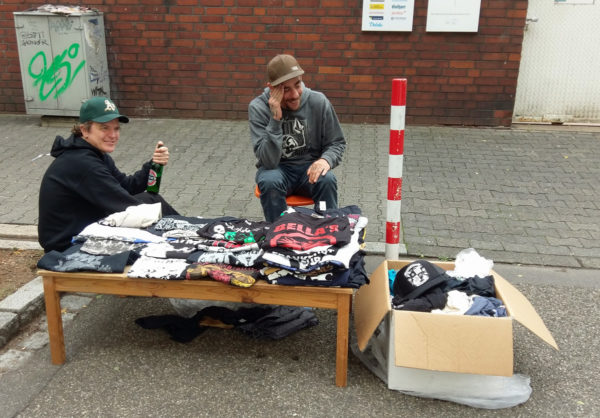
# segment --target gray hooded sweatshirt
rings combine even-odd
[[[340,163],[345,150],[346,142],[336,114],[331,104],[324,94],[307,88],[303,85],[300,105],[297,111],[283,110],[282,120],[278,121],[272,118],[268,103],[269,95],[269,88],[265,88],[264,92],[250,102],[248,110],[251,136],[254,152],[258,160],[256,166],[274,170],[281,163],[302,164],[315,161],[320,158],[326,159],[332,170]]]

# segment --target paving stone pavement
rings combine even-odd
[[[597,364],[598,342],[595,323],[586,321],[578,306],[589,306],[599,299],[596,271],[573,267],[600,268],[600,203],[596,160],[600,146],[600,129],[546,128],[537,126],[515,129],[416,127],[406,128],[402,210],[403,239],[409,256],[453,258],[459,250],[469,246],[498,263],[499,273],[516,280],[545,318],[562,349],[556,353],[517,327],[516,367],[533,376],[534,396],[521,409],[487,412],[446,403],[396,396],[352,358],[350,364],[352,385],[343,392],[325,388],[305,384],[306,376],[289,365],[285,379],[277,374],[275,392],[300,393],[303,398],[290,408],[286,398],[264,408],[278,416],[294,410],[322,411],[314,405],[326,405],[346,416],[365,416],[409,409],[414,416],[430,416],[444,411],[452,415],[481,416],[547,415],[557,411],[570,416],[597,416],[598,406],[593,386],[594,368],[580,364]],[[65,368],[51,365],[48,357],[46,320],[39,315],[26,325],[27,331],[14,336],[33,310],[27,300],[41,301],[41,282],[34,282],[0,305],[0,330],[8,329],[7,345],[0,348],[0,374],[4,397],[13,399],[0,416],[40,416],[46,413],[61,416],[88,415],[90,410],[106,412],[104,398],[85,394],[85,387],[95,387],[94,393],[126,396],[127,400],[113,403],[122,416],[140,413],[139,405],[123,413],[130,399],[141,399],[147,411],[157,412],[153,391],[158,371],[144,372],[144,382],[114,387],[126,374],[117,373],[131,363],[131,351],[139,353],[141,345],[135,337],[126,343],[114,332],[112,318],[122,318],[122,304],[137,309],[128,319],[157,312],[152,307],[163,301],[78,294],[62,296],[63,320],[69,336],[93,328],[89,335],[100,333],[101,344],[89,344],[91,355],[76,349],[88,341],[69,337],[71,359]],[[263,216],[258,201],[252,194],[255,171],[246,121],[149,120],[135,119],[123,128],[122,140],[113,156],[124,172],[136,170],[159,138],[170,146],[172,158],[162,183],[163,195],[184,214],[208,216],[231,215],[259,219]],[[40,117],[0,114],[4,184],[0,188],[0,241],[19,246],[36,232],[38,183],[52,158],[46,155],[56,134],[67,135],[69,125],[40,126]],[[358,204],[370,220],[366,239],[371,243],[384,243],[389,127],[384,125],[343,125],[349,144],[343,164],[334,170],[339,180],[341,205]],[[215,414],[227,405],[238,413],[248,413],[248,404],[238,399],[222,402],[228,388],[215,384],[202,384],[206,399],[219,399]],[[248,388],[259,370],[280,374],[280,368],[268,369],[259,355],[250,368],[236,370],[235,378]],[[173,415],[190,416],[200,410],[188,393],[176,399],[182,410]],[[322,315],[323,325],[314,329],[322,333],[314,341],[326,341],[336,320],[330,315]],[[168,359],[168,369],[179,363],[181,347],[177,346],[167,353],[153,349],[157,356]],[[105,341],[119,340],[123,355],[115,361]],[[568,279],[570,274],[585,275],[584,285],[573,286]],[[224,349],[218,349],[217,361],[232,364]],[[560,267],[539,269],[537,273],[517,263]],[[195,358],[200,350],[193,346],[182,358]],[[219,373],[225,366],[212,373],[219,384],[228,380]],[[248,351],[248,342],[240,341],[237,352]],[[93,384],[81,385],[81,376],[89,376]],[[331,360],[316,362],[327,371]],[[151,357],[142,364],[158,364],[158,358]],[[90,320],[99,320],[103,326],[90,326]],[[289,340],[290,347],[307,345]],[[187,387],[192,378],[184,378],[186,383],[174,387]],[[371,394],[367,403],[359,397]],[[265,379],[261,377],[260,387],[263,392]],[[8,389],[25,394],[18,397]],[[590,338],[577,338],[584,333]]]
[[[553,266],[600,268],[600,170],[597,161],[600,150],[600,128],[527,126],[512,128],[487,128],[407,126],[405,132],[402,196],[402,238],[409,256],[452,258],[462,249],[472,247],[485,257],[498,262]],[[184,215],[211,217],[225,215],[262,219],[260,203],[253,195],[255,169],[247,121],[134,119],[122,127],[121,140],[113,156],[122,172],[133,172],[149,157],[156,140],[163,140],[170,148],[171,160],[164,173],[160,192]],[[70,124],[43,122],[36,115],[0,115],[2,151],[0,161],[4,177],[0,193],[0,224],[36,225],[38,212],[37,198],[41,177],[52,159],[48,154],[55,135],[68,135]],[[389,125],[342,124],[348,143],[343,163],[334,171],[338,178],[340,205],[357,204],[369,219],[367,242],[385,243]]]

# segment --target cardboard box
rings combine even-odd
[[[387,381],[390,386],[390,376],[396,372],[395,381],[410,377],[410,370],[393,370],[394,366],[404,368],[479,375],[513,376],[513,344],[512,323],[515,319],[548,344],[557,349],[556,342],[531,304],[519,291],[498,274],[493,272],[497,297],[504,302],[509,316],[504,318],[439,314],[395,310],[391,309],[388,276],[388,269],[399,269],[415,260],[385,260],[371,275],[369,285],[362,286],[356,293],[353,308],[358,349],[363,352],[372,338],[380,348],[381,362],[388,362]],[[450,262],[433,262],[445,270],[454,270],[454,264]],[[385,319],[389,330],[374,336],[376,330],[382,331],[381,324]]]
[[[387,384],[388,388],[413,396],[445,400],[478,408],[493,409],[508,408],[518,405],[527,401],[532,393],[529,376],[515,374],[511,376],[500,376],[460,373],[419,369],[396,366],[394,356],[388,355],[396,350],[394,338],[389,338],[391,315],[387,315],[372,335],[364,352],[359,350],[356,341],[352,342],[351,347],[354,354],[366,367]]]

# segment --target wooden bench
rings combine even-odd
[[[282,305],[311,307],[337,310],[336,377],[335,381],[337,386],[346,386],[347,378],[349,323],[352,301],[353,289],[347,288],[307,286],[291,286],[275,285],[259,280],[252,287],[246,288],[237,287],[210,280],[180,280],[140,279],[128,278],[125,273],[72,272],[67,273],[44,270],[38,270],[38,274],[43,277],[43,281],[51,358],[53,364],[63,364],[66,359],[60,302],[60,292],[77,292],[131,296],[177,298]]]

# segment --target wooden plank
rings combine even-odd
[[[250,303],[275,304],[294,306],[311,306],[320,308],[337,309],[337,294],[353,294],[352,289],[345,288],[341,293],[340,289],[297,286],[272,285],[265,282],[259,282],[248,288],[242,288],[210,280],[181,281],[150,279],[133,279],[125,277],[81,277],[73,272],[73,276],[54,277],[55,284],[57,291],[94,293],[152,297],[166,297],[239,302]]]
[[[303,286],[295,286],[273,285],[261,280],[248,288],[242,288],[211,280],[169,280],[128,278],[125,273],[65,272],[54,272],[46,270],[38,270],[38,274],[43,277],[47,311],[51,355],[53,364],[63,364],[65,360],[65,351],[59,292],[80,292],[131,296],[181,298],[193,299],[311,307],[337,310],[336,365],[336,386],[347,386],[348,345],[349,335],[349,320],[354,290],[350,288]]]
[[[52,364],[63,364],[66,358],[62,320],[60,302],[60,296],[55,286],[53,276],[43,276],[43,281],[47,320]]]
[[[349,341],[349,320],[351,308],[352,294],[346,295],[340,295],[336,298],[338,299],[337,316],[337,327],[336,350],[336,385],[340,387],[345,387],[347,383],[348,345]]]

